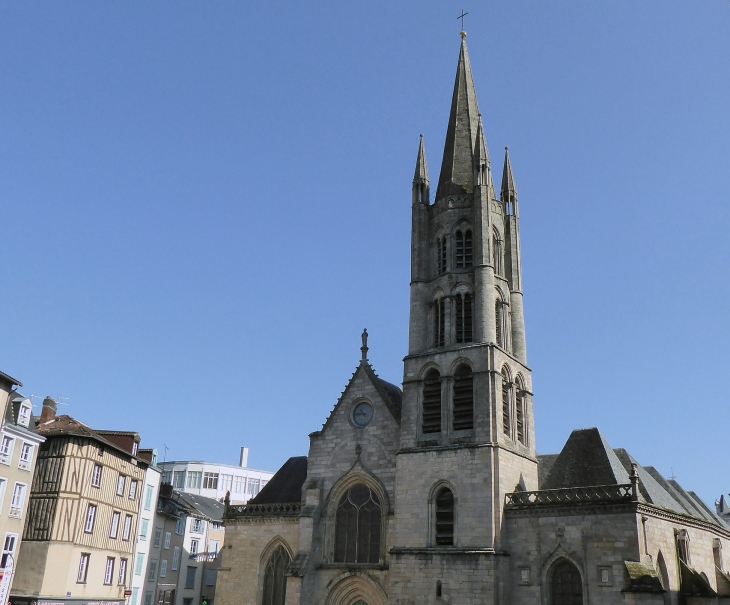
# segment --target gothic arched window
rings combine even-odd
[[[456,294],[456,339],[457,343],[463,343],[472,342],[473,338],[472,298],[470,293]]]
[[[453,430],[467,430],[473,428],[474,420],[473,374],[469,365],[463,364],[456,371],[454,375],[453,392]]]
[[[504,268],[503,243],[498,232],[494,229],[492,240],[493,258],[493,262],[495,274],[500,275],[504,275]]]
[[[286,594],[286,572],[290,562],[289,554],[283,546],[279,546],[274,551],[267,562],[264,577],[263,596],[262,605],[284,605]]]
[[[467,268],[473,266],[472,234],[471,230],[461,231],[463,230],[457,230],[455,236],[455,268]]]
[[[555,565],[552,575],[551,582],[551,605],[583,605],[583,595],[581,575],[578,569],[568,560],[563,559]]]
[[[435,500],[435,515],[436,545],[454,545],[454,497],[452,491],[444,486],[437,494]]]
[[[445,346],[445,312],[446,314],[445,300],[443,297],[434,301],[434,347],[441,347]]]
[[[422,406],[422,433],[435,433],[441,431],[441,378],[438,370],[432,369],[426,375],[424,379]]]
[[[518,376],[516,383],[515,406],[516,427],[517,439],[521,444],[526,445],[527,441],[526,413],[525,409],[526,405],[526,395],[524,385],[520,376]]]
[[[367,485],[357,484],[347,490],[338,503],[335,522],[335,544],[334,561],[350,563],[378,563],[380,559],[381,521],[382,517],[380,499]]]
[[[446,237],[437,238],[436,242],[437,252],[437,273],[441,274],[446,272]]]
[[[503,302],[501,298],[497,297],[495,304],[495,316],[496,338],[496,344],[503,348],[504,346],[504,339],[502,322]]]
[[[504,434],[511,438],[511,379],[505,367],[502,371],[502,422]]]

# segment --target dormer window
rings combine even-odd
[[[132,455],[135,455],[136,457],[138,450],[138,443],[134,442],[132,448]]]
[[[31,406],[27,404],[23,403],[19,408],[18,417],[18,424],[27,428],[29,425],[31,414]]]

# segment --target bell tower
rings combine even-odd
[[[395,533],[390,583],[394,591],[414,597],[422,592],[425,603],[447,569],[452,580],[481,569],[481,585],[468,595],[484,594],[484,603],[495,602],[497,586],[494,580],[502,553],[500,534],[505,495],[519,487],[537,490],[537,463],[534,442],[531,375],[526,359],[517,192],[508,154],[505,159],[500,197],[496,191],[463,31],[439,180],[432,202],[424,141],[421,136],[413,181],[409,348],[404,364],[404,382],[400,448],[396,463]],[[422,588],[415,579],[425,580]]]

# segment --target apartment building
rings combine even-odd
[[[35,462],[40,444],[46,439],[38,434],[32,421],[32,402],[16,390],[22,384],[17,380],[0,371],[0,409],[2,413],[0,420],[0,537],[2,548],[0,556],[0,579],[6,570],[17,566],[17,559],[27,512],[30,488],[35,467]]]
[[[56,402],[46,397],[37,427],[38,433],[47,440],[39,448],[36,470],[31,487],[27,518],[11,593],[12,605],[48,601],[81,605],[103,601],[108,605],[123,604],[129,583],[141,500],[145,495],[145,479],[149,463],[138,456],[139,435],[135,433],[116,434],[106,431],[96,431],[67,415],[56,416]]]
[[[199,461],[178,461],[164,462],[159,465],[163,471],[163,483],[170,483],[176,491],[194,494],[221,501],[225,498],[226,493],[230,493],[231,504],[237,505],[244,504],[251,498],[258,494],[260,490],[273,476],[273,472],[247,468],[249,448],[241,447],[239,466]]]

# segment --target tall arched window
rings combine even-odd
[[[436,508],[435,513],[436,545],[453,545],[454,541],[454,496],[450,489],[444,487],[438,491],[435,501]]]
[[[563,559],[556,563],[552,574],[551,583],[551,595],[552,593],[551,605],[583,605],[583,597],[582,582],[580,572],[572,563],[565,559]]]
[[[436,242],[437,252],[437,273],[440,274],[446,272],[446,238],[445,237],[441,238],[437,238]]]
[[[495,317],[496,339],[496,344],[504,349],[504,338],[502,322],[503,304],[502,298],[498,296],[495,303]]]
[[[472,266],[473,262],[472,239],[472,234],[471,230],[461,231],[463,230],[457,230],[455,237],[455,268],[467,268]]]
[[[438,370],[432,369],[426,375],[424,379],[422,406],[422,433],[435,433],[441,431],[441,378]]]
[[[464,247],[464,266],[467,268],[473,266],[472,233],[470,229],[465,232]]]
[[[381,505],[378,496],[367,486],[363,484],[356,484],[347,490],[338,503],[335,522],[335,544],[334,561],[352,563],[378,563],[380,559],[381,519]]]
[[[495,274],[500,275],[504,275],[504,260],[502,240],[496,229],[493,232],[492,242],[493,256],[493,262]]]
[[[511,427],[511,380],[506,368],[503,368],[502,373],[502,422],[504,434],[511,438],[512,434]]]
[[[267,562],[264,577],[263,596],[262,605],[284,605],[286,594],[286,572],[290,562],[289,554],[283,546],[279,546],[274,551]]]
[[[445,316],[446,310],[444,297],[434,300],[434,347],[441,347],[445,346]]]
[[[453,392],[453,430],[467,430],[473,428],[474,409],[473,386],[473,374],[471,369],[468,365],[462,364],[456,371],[454,375]]]
[[[526,410],[525,412],[526,402],[526,397],[525,388],[521,376],[518,376],[516,381],[515,406],[515,411],[517,440],[524,445],[528,444],[527,443]]]
[[[472,327],[473,323],[472,312],[472,299],[470,293],[456,294],[456,339],[457,343],[465,343],[473,341],[473,331]]]

